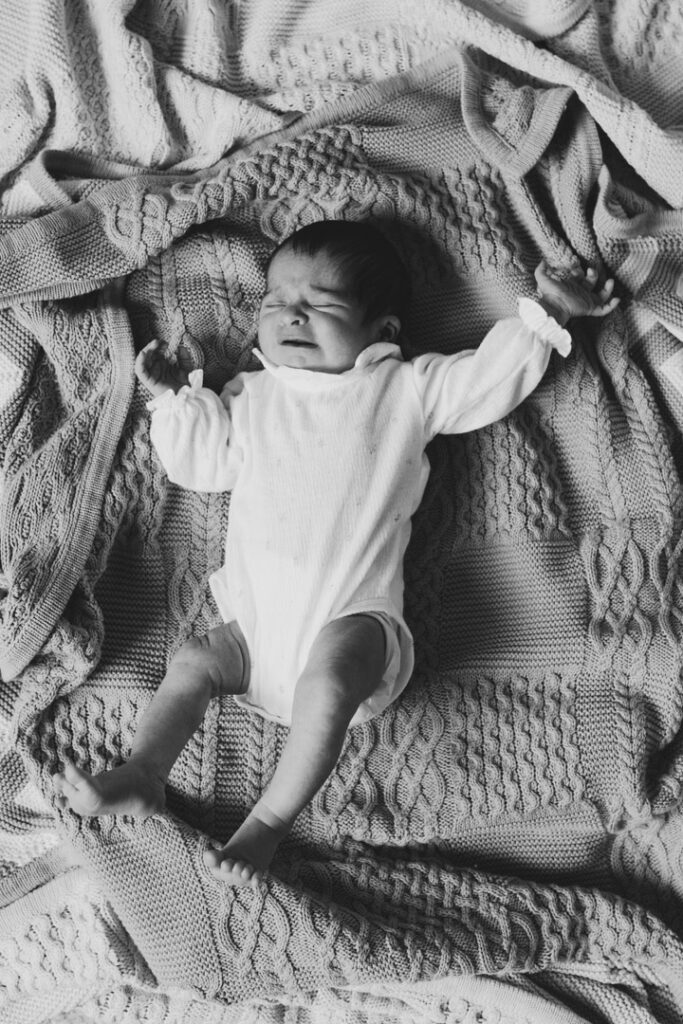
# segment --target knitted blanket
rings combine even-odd
[[[4,3],[0,4],[0,450],[0,1019],[4,1022],[375,1022],[379,1024],[672,1024],[683,1019],[683,657],[683,445],[683,135],[675,125],[683,100],[683,8],[651,0],[471,0],[238,0],[36,0]],[[66,755],[93,772],[119,763],[171,655],[184,640],[218,624],[206,577],[221,564],[230,495],[193,494],[169,484],[150,445],[146,397],[133,381],[134,352],[155,335],[202,367],[212,387],[251,366],[263,263],[274,242],[304,222],[331,218],[370,219],[387,231],[408,263],[415,289],[406,342],[413,352],[469,347],[534,288],[533,269],[542,254],[559,268],[592,261],[617,278],[623,304],[604,321],[575,321],[573,354],[554,358],[538,391],[505,420],[466,436],[436,438],[428,450],[432,472],[406,557],[406,615],[416,640],[416,672],[406,691],[382,716],[350,732],[336,770],[283,845],[260,890],[221,888],[202,863],[207,843],[228,837],[263,791],[283,746],[283,728],[217,700],[170,776],[167,813],[142,821],[118,815],[87,822],[55,807],[50,779]]]

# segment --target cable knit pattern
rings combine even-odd
[[[681,104],[679,7],[647,0],[469,0],[315,0],[63,0],[4,5],[0,139],[0,1018],[27,1024],[69,1022],[420,1024],[675,1023],[682,1018],[683,573],[682,141],[673,125]],[[405,559],[405,615],[415,640],[416,671],[401,697],[384,713],[349,732],[338,766],[281,846],[269,880],[260,890],[222,890],[202,862],[207,842],[226,841],[264,791],[282,751],[286,730],[223,699],[215,701],[172,771],[165,812],[143,822],[122,817],[83,821],[54,807],[50,778],[67,755],[92,772],[119,765],[174,650],[221,620],[206,581],[223,563],[231,495],[192,493],[170,483],[151,447],[147,397],[133,382],[133,353],[154,336],[196,367],[215,391],[240,371],[259,369],[253,350],[264,263],[275,242],[306,222],[332,217],[374,221],[396,244],[408,266],[414,292],[403,338],[409,357],[477,346],[492,324],[536,296],[532,269],[541,256],[566,273],[577,259],[601,263],[617,280],[623,304],[609,319],[571,322],[572,352],[552,357],[541,386],[505,419],[463,436],[436,436],[427,450],[431,471]]]

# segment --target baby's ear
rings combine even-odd
[[[400,331],[401,325],[399,318],[393,314],[382,317],[379,326],[378,341],[396,343]]]

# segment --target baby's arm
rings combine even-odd
[[[570,316],[603,315],[615,307],[618,300],[611,297],[612,281],[596,292],[597,275],[594,271],[578,272],[563,281],[554,277],[543,262],[536,270],[540,296],[538,300],[520,299],[520,317],[504,319],[496,323],[477,348],[448,356],[433,353],[418,357],[412,362],[415,384],[422,403],[427,436],[432,437],[437,433],[460,433],[478,429],[507,415],[535,389],[545,372],[553,349],[566,357],[571,349],[571,337],[562,326]]]
[[[234,442],[230,410],[216,393],[202,386],[202,370],[189,371],[187,363],[171,361],[166,354],[164,343],[153,340],[139,353],[135,366],[136,376],[154,397],[147,405],[152,414],[150,437],[169,479],[180,486],[201,492],[217,492],[233,489],[241,464],[241,452]],[[230,388],[233,397],[239,393],[240,387],[238,379]]]

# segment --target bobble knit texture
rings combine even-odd
[[[683,779],[682,364],[683,141],[673,129],[683,102],[680,5],[634,0],[347,2],[290,0],[36,3],[3,9],[0,126],[0,780],[0,1019],[12,1021],[358,1022],[675,1024],[683,1006],[681,783]],[[576,321],[570,358],[555,356],[535,393],[502,421],[461,436],[435,438],[428,450],[431,472],[405,562],[405,614],[416,641],[414,678],[394,706],[349,734],[338,766],[282,847],[270,881],[259,892],[222,890],[202,865],[207,842],[226,839],[264,791],[282,749],[285,730],[224,700],[215,702],[171,773],[166,816],[85,820],[52,809],[51,775],[67,756],[94,772],[119,764],[174,650],[220,621],[206,581],[222,564],[230,496],[189,492],[170,484],[152,450],[146,396],[133,382],[134,351],[155,335],[189,357],[213,389],[250,368],[264,260],[275,242],[302,224],[329,217],[369,219],[387,231],[407,263],[415,294],[404,340],[411,355],[472,347],[534,287],[532,270],[541,254],[557,267],[601,260],[619,282],[623,306],[605,321]]]

